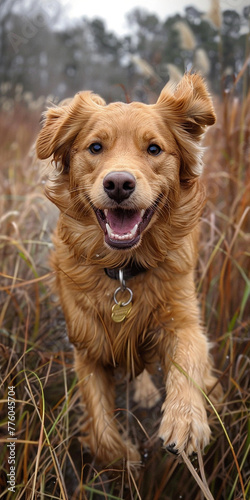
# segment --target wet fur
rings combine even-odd
[[[135,399],[149,406],[155,404],[159,396],[150,379],[148,373],[153,371],[156,360],[160,360],[165,376],[166,399],[162,407],[163,414],[159,432],[165,447],[176,454],[185,451],[190,454],[209,442],[210,430],[207,421],[204,397],[196,384],[207,394],[217,382],[211,373],[208,342],[201,324],[194,282],[194,272],[197,254],[198,223],[204,200],[204,191],[200,182],[202,149],[200,143],[207,126],[215,122],[214,109],[201,76],[186,74],[174,90],[168,84],[163,90],[156,104],[147,105],[140,103],[113,103],[106,105],[102,98],[89,92],[81,92],[61,106],[48,109],[43,126],[37,141],[37,154],[40,159],[53,158],[46,190],[47,197],[60,208],[60,214],[53,240],[55,248],[51,261],[53,268],[57,271],[56,288],[65,315],[70,341],[75,345],[75,365],[83,398],[89,417],[84,430],[87,434],[85,440],[94,455],[105,465],[124,458],[133,463],[140,461],[140,455],[130,440],[124,440],[118,431],[114,416],[114,370],[117,365],[133,378],[141,374],[135,382]],[[92,207],[104,208],[109,201],[103,189],[104,175],[115,170],[131,172],[136,179],[136,190],[123,204],[124,208],[146,209],[160,196],[160,202],[150,223],[141,236],[140,245],[124,250],[109,248],[104,242],[104,236]],[[144,266],[148,270],[129,280],[127,284],[133,291],[133,306],[130,315],[120,325],[111,320],[114,291],[119,284],[105,275],[104,268],[122,268],[132,261]],[[105,152],[93,156],[87,148],[96,140],[105,144]],[[146,152],[150,143],[158,143],[164,152],[154,158]]]

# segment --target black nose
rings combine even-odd
[[[103,182],[104,191],[108,194],[109,198],[115,200],[118,204],[129,197],[135,189],[136,181],[133,175],[129,173],[124,171],[117,172],[113,171],[106,175]]]

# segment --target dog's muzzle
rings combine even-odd
[[[129,249],[138,245],[142,233],[148,225],[154,214],[161,198],[161,195],[157,199],[151,206],[146,209],[135,209],[123,208],[122,202],[127,201],[131,195],[136,189],[136,180],[133,175],[128,172],[118,171],[120,172],[111,172],[106,175],[103,181],[103,188],[109,199],[112,200],[113,208],[98,208],[92,205],[94,209],[97,219],[104,233],[105,242],[109,247],[117,249]]]

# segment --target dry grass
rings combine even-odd
[[[72,350],[67,340],[64,321],[60,310],[48,293],[49,272],[47,261],[50,244],[50,234],[55,215],[54,209],[44,198],[37,165],[32,165],[32,158],[28,153],[38,131],[40,112],[17,104],[0,115],[0,129],[2,140],[0,181],[0,222],[1,226],[0,247],[0,362],[1,366],[0,435],[0,499],[124,499],[163,500],[173,499],[200,500],[204,498],[219,500],[247,499],[250,495],[248,457],[250,444],[249,411],[250,348],[249,335],[249,257],[249,138],[250,134],[249,99],[236,99],[233,91],[226,95],[223,102],[217,102],[218,123],[207,135],[206,168],[205,178],[208,194],[208,203],[203,215],[200,259],[198,265],[197,285],[200,296],[203,317],[211,336],[218,375],[221,379],[225,393],[219,416],[209,407],[210,420],[213,432],[213,439],[203,459],[199,457],[192,463],[184,456],[179,461],[163,452],[156,437],[160,416],[160,406],[153,411],[148,412],[132,406],[129,411],[123,409],[130,398],[127,385],[118,383],[118,396],[119,419],[139,443],[143,458],[143,466],[138,476],[118,474],[113,464],[113,474],[97,469],[83,448],[79,439],[84,412],[78,397],[77,382],[74,374]],[[15,466],[15,494],[8,492],[9,464],[10,449],[7,445],[8,387],[15,386]]]

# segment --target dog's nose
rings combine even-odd
[[[135,189],[136,185],[136,181],[134,176],[128,172],[124,171],[114,171],[106,175],[103,182],[104,191],[108,194],[109,198],[115,200],[118,204],[129,197]]]

